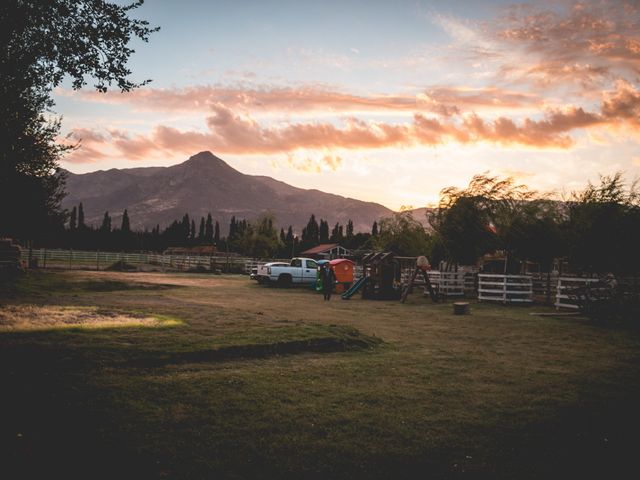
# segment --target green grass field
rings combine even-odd
[[[453,317],[451,304],[433,304],[416,292],[404,303],[333,299],[329,304],[306,288],[285,290],[258,286],[243,276],[85,272],[35,273],[0,285],[0,458],[1,478],[282,478],[636,478],[640,425],[640,335],[627,327],[597,324],[578,317],[538,317],[530,312],[552,311],[541,307],[509,307],[471,303],[472,315]]]

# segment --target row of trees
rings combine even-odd
[[[78,249],[95,249],[125,251],[134,250],[162,251],[171,246],[215,245],[219,251],[228,251],[261,258],[288,258],[320,243],[337,243],[354,250],[382,250],[408,256],[427,255],[435,265],[441,260],[463,264],[474,264],[485,254],[502,251],[511,259],[510,268],[514,269],[524,260],[538,263],[547,272],[556,258],[565,258],[574,269],[589,272],[616,272],[627,273],[640,271],[640,195],[635,184],[626,188],[621,174],[601,178],[599,185],[589,184],[563,201],[553,200],[512,181],[486,175],[476,175],[467,187],[462,189],[451,187],[442,190],[438,208],[428,214],[432,229],[427,229],[408,211],[399,212],[372,225],[371,233],[355,233],[351,219],[344,225],[337,223],[330,228],[328,221],[311,215],[300,236],[296,235],[292,227],[277,229],[274,215],[264,214],[252,222],[232,216],[226,237],[221,236],[220,223],[209,214],[197,222],[186,214],[162,230],[157,226],[150,231],[132,232],[128,213],[125,209],[119,227],[113,225],[107,211],[99,228],[85,225],[82,203],[70,211],[67,228],[59,238],[58,245]]]
[[[518,268],[519,261],[529,260],[537,263],[547,272],[556,258],[564,258],[572,269],[585,272],[637,273],[640,269],[640,197],[636,182],[626,188],[621,173],[602,177],[597,185],[589,183],[583,190],[575,192],[562,201],[554,200],[507,179],[484,175],[476,175],[465,189],[450,187],[442,191],[438,208],[429,217],[433,230],[429,235],[408,211],[382,221],[383,233],[377,237],[374,246],[381,249],[389,249],[405,255],[429,254],[433,264],[445,260],[462,264],[475,264],[481,256],[501,250],[512,260],[512,268]]]
[[[128,210],[124,210],[120,225],[114,225],[109,212],[105,212],[99,228],[85,224],[84,207],[82,203],[71,209],[65,229],[47,238],[47,245],[78,249],[99,249],[105,251],[163,251],[169,247],[189,247],[201,245],[215,245],[219,251],[234,252],[255,257],[288,257],[299,253],[320,243],[339,243],[348,248],[359,248],[367,245],[372,235],[367,233],[354,233],[353,221],[349,220],[345,226],[336,223],[329,234],[329,222],[321,218],[319,223],[313,213],[300,236],[295,234],[291,224],[286,231],[283,227],[278,231],[275,226],[275,216],[266,213],[253,221],[232,217],[229,223],[227,237],[221,236],[221,228],[218,220],[213,220],[211,213],[197,221],[186,213],[181,220],[175,220],[163,230],[158,224],[152,230],[132,231]],[[378,226],[375,221],[372,228],[372,234],[377,235]]]

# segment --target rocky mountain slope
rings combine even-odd
[[[118,225],[123,211],[127,209],[133,228],[152,228],[157,224],[164,226],[188,213],[198,224],[200,217],[211,211],[214,220],[219,220],[224,235],[232,216],[252,220],[262,212],[270,210],[276,217],[277,226],[293,225],[296,231],[300,232],[312,213],[329,221],[331,227],[337,222],[345,225],[349,219],[353,219],[355,231],[369,231],[373,222],[391,214],[391,210],[377,203],[365,202],[319,191],[300,189],[269,177],[246,175],[236,170],[208,151],[198,153],[182,163],[174,166],[124,169],[114,169],[83,174],[67,173],[67,195],[62,206],[68,209],[83,202],[86,223],[99,226],[105,211],[109,212],[113,220],[113,225]]]

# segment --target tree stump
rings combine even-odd
[[[462,315],[469,314],[470,312],[469,303],[467,302],[456,302],[454,303],[453,304],[453,311],[454,315]]]

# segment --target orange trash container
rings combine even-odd
[[[334,259],[329,262],[336,278],[335,293],[340,294],[349,289],[354,280],[354,274],[355,264],[353,261],[346,259]]]

